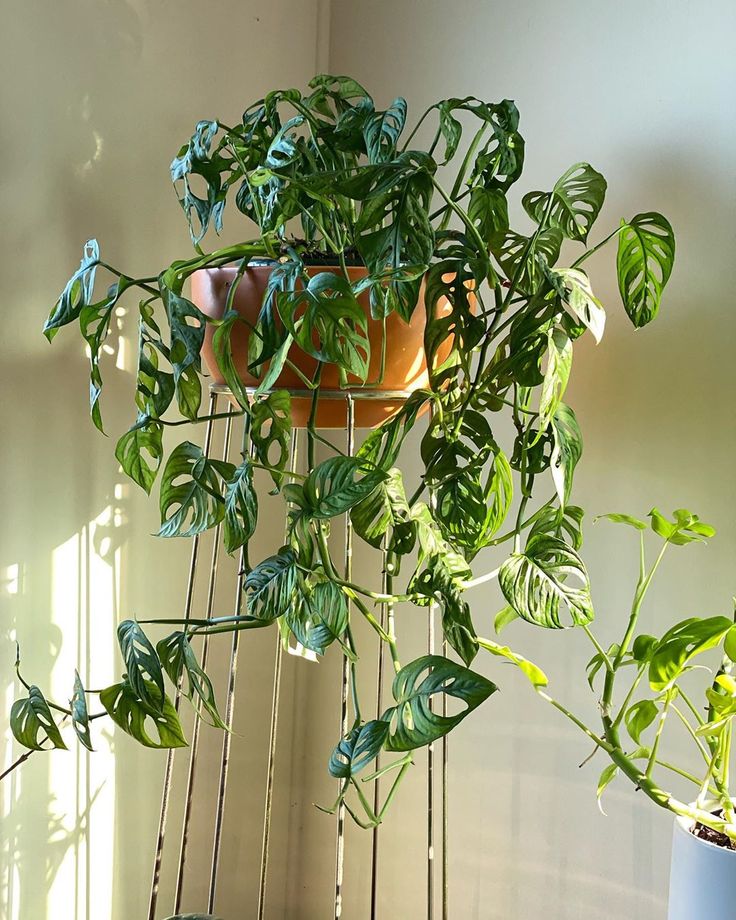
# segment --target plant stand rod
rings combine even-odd
[[[380,823],[372,829],[370,920],[376,920],[378,908],[378,868]],[[376,698],[376,718],[380,719],[383,709],[384,648],[383,640],[379,637],[378,644]],[[384,548],[382,552],[382,593],[389,594],[388,559],[388,551]],[[374,785],[373,808],[374,814],[378,814],[380,809],[380,779],[376,778]],[[387,618],[385,606],[381,606],[380,627],[385,630],[387,626]],[[376,759],[376,771],[380,770],[381,760],[380,753]]]
[[[442,739],[442,777],[441,781],[442,803],[442,920],[449,920],[449,858],[448,841],[449,837],[448,798],[449,737],[446,733]],[[442,715],[446,718],[448,714],[448,707],[447,694],[442,694]],[[442,655],[447,658],[448,648],[447,640],[443,639],[442,646]]]
[[[187,853],[197,759],[198,754],[201,724],[200,719],[194,718],[191,745],[189,751],[189,760],[185,794],[185,799],[175,891],[174,914],[178,914],[181,908],[184,878],[184,871]],[[205,619],[210,619],[213,615],[219,556],[221,525],[219,523],[215,530],[211,554],[211,561],[208,582]],[[222,456],[222,461],[228,461],[232,430],[232,417],[226,420]],[[208,660],[210,636],[205,633],[202,646],[201,667],[206,672]]]
[[[338,806],[337,815],[335,881],[334,908],[334,920],[340,920],[342,913],[342,891],[344,876],[345,822],[345,806],[342,800]],[[348,704],[350,677],[350,664],[347,656],[343,654],[341,680],[340,737],[344,737],[348,729]],[[349,391],[343,394],[346,401],[347,417],[346,451],[348,456],[353,456],[355,448],[355,424],[354,399]],[[352,581],[352,542],[353,534],[351,518],[349,512],[345,517],[345,551],[344,568],[346,581]],[[350,613],[350,601],[348,601],[348,613]]]
[[[162,860],[173,774],[175,748],[169,748],[167,752],[157,836],[148,911],[148,920],[155,920],[158,898]],[[184,606],[184,620],[190,619],[192,606],[197,562],[200,539],[198,534],[193,536]],[[210,417],[207,423],[205,432],[204,451],[205,457],[210,453],[213,429],[213,421]],[[215,415],[218,397],[218,392],[210,391],[209,416]],[[181,679],[175,693],[174,702],[175,709],[178,713],[181,697]]]

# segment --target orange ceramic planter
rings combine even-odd
[[[422,289],[419,302],[409,324],[394,313],[386,320],[386,364],[382,388],[410,392],[428,386],[429,381],[423,342],[426,320]],[[247,321],[233,326],[231,341],[234,364],[241,378],[247,386],[257,386],[260,380],[248,371],[248,352],[249,326],[256,323],[271,270],[271,266],[251,266],[245,272],[236,291],[233,307]],[[193,274],[191,280],[192,300],[205,315],[214,319],[222,318],[229,288],[237,274],[234,267],[202,269]],[[402,404],[401,400],[358,399],[354,401],[356,427],[375,427],[398,410]],[[369,296],[367,291],[357,299],[367,316],[371,352],[368,382],[376,381],[379,377],[382,324],[370,317]],[[317,426],[323,428],[345,428],[347,420],[347,400],[320,398],[317,412]],[[214,383],[223,384],[224,380],[217,366],[212,346],[213,328],[208,325],[202,355]],[[290,360],[311,380],[316,369],[316,361],[295,346],[290,353]],[[306,427],[310,409],[310,398],[294,397],[292,401],[293,424],[298,427]],[[292,369],[286,367],[278,377],[275,388],[304,389],[304,384]],[[320,386],[327,391],[340,389],[337,368],[325,365]],[[365,267],[348,267],[349,278],[353,283],[366,275]],[[322,267],[310,267],[307,272],[311,275],[334,269]],[[446,348],[440,350],[438,361],[444,360],[450,352],[449,339]],[[362,388],[358,385],[344,392],[358,391]]]

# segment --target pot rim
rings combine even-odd
[[[719,852],[727,854],[732,857],[736,857],[736,850],[727,848],[699,837],[692,833],[692,829],[695,823],[694,819],[687,816],[675,815],[675,829],[677,833],[686,834],[689,839],[699,845],[711,848]],[[709,800],[702,805],[706,809],[718,806],[719,802],[716,800]],[[696,803],[692,802],[691,806],[696,808]]]

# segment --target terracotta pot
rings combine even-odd
[[[425,321],[422,286],[419,302],[409,324],[393,313],[386,320],[386,364],[382,388],[409,392],[428,386],[429,381],[423,344]],[[236,274],[234,267],[199,270],[191,276],[192,301],[208,316],[218,320],[223,316],[228,290]],[[234,300],[234,309],[251,325],[256,324],[272,266],[250,266],[240,281]],[[356,427],[375,427],[398,410],[403,400],[354,399]],[[246,323],[238,323],[233,328],[231,340],[234,363],[244,384],[256,387],[260,380],[248,371],[248,341],[251,331]],[[379,377],[382,324],[370,318],[369,296],[367,292],[359,296],[358,301],[368,317],[368,328],[371,350],[368,382],[376,381]],[[345,428],[347,420],[347,400],[321,398],[318,405],[317,425],[322,428]],[[202,356],[214,383],[225,383],[217,365],[212,346],[213,328],[208,324]],[[317,362],[294,345],[289,357],[308,379],[313,378]],[[298,427],[306,426],[310,409],[310,398],[294,397],[292,401],[293,424]],[[304,389],[304,384],[293,370],[287,367],[280,373],[274,388]],[[326,390],[340,389],[336,367],[325,365],[320,386]],[[348,267],[349,278],[353,283],[366,275],[365,267]],[[445,360],[452,344],[449,338],[447,345],[439,351],[438,361]],[[337,270],[323,267],[311,267],[306,269],[311,277],[320,272]]]

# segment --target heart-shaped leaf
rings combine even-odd
[[[124,731],[145,747],[161,749],[182,747],[188,745],[177,714],[169,696],[157,697],[158,689],[152,682],[146,689],[147,698],[154,698],[157,715],[152,715],[151,708],[142,702],[126,679],[125,680],[100,691],[100,702],[116,724]],[[158,740],[149,734],[153,728]]]
[[[166,537],[189,537],[207,530],[220,522],[225,514],[225,504],[222,495],[221,479],[231,479],[235,471],[234,464],[208,459],[198,445],[185,441],[178,445],[172,452],[164,468],[160,492],[161,526],[157,536]]]
[[[348,610],[345,595],[335,582],[319,582],[310,592],[303,595],[300,603],[293,603],[286,612],[286,621],[289,628],[299,643],[319,655],[323,655],[328,647],[336,641],[341,644],[348,622]]]
[[[224,531],[224,545],[227,553],[231,553],[245,544],[252,536],[255,531],[258,515],[258,500],[253,481],[253,473],[250,461],[246,457],[225,485]]]
[[[638,745],[641,743],[641,734],[653,723],[657,716],[659,710],[655,702],[649,699],[645,699],[639,701],[631,706],[627,711],[625,715],[625,722],[628,733],[634,742]]]
[[[278,554],[267,558],[257,565],[246,577],[245,586],[248,602],[248,614],[263,620],[274,620],[285,613],[292,601],[296,584],[296,559],[292,550],[287,547],[282,547]]]
[[[126,474],[150,495],[163,455],[163,427],[159,422],[143,417],[128,432],[124,433],[117,443],[115,453],[116,458]]]
[[[119,625],[117,631],[118,640],[126,670],[128,683],[139,699],[155,713],[155,706],[164,699],[164,680],[160,662],[155,649],[138,623],[133,620],[124,620]],[[156,693],[149,697],[148,689],[152,684],[156,689]]]
[[[336,778],[347,779],[354,777],[377,757],[387,738],[390,726],[385,720],[373,720],[365,723],[356,723],[349,732],[338,744],[330,756],[328,767],[330,774]]]
[[[210,715],[213,727],[227,729],[219,713],[212,682],[200,665],[185,633],[177,631],[157,643],[156,650],[162,665],[174,685],[178,687],[181,679],[185,674],[187,679],[186,696],[199,710],[200,706]]]
[[[548,628],[563,628],[561,609],[567,606],[571,619],[571,625],[585,625],[594,618],[588,575],[584,565],[577,553],[557,538],[541,535],[529,540],[524,553],[514,553],[502,564],[499,574],[499,583],[506,600],[521,617],[531,623]],[[578,584],[570,584],[571,577]]]
[[[289,442],[292,428],[291,409],[291,398],[286,390],[278,390],[254,401],[251,411],[251,438],[258,460],[270,468],[270,474],[277,489],[282,485],[284,473],[290,453]]]
[[[659,692],[671,686],[683,672],[694,657],[717,646],[733,627],[733,621],[725,617],[688,618],[666,632],[655,648],[649,663],[649,680],[652,690]]]
[[[10,715],[10,727],[13,735],[20,745],[28,749],[37,751],[44,750],[44,744],[48,739],[54,748],[61,749],[67,749],[55,722],[49,706],[41,690],[36,685],[31,685],[28,690],[28,696],[17,700],[12,705]]]
[[[652,321],[658,313],[663,290],[671,274],[675,257],[675,241],[673,229],[665,217],[655,212],[638,214],[630,221],[622,221],[618,244],[617,263],[618,285],[626,312],[635,327],[640,328]]]
[[[536,223],[541,224],[547,214],[548,226],[557,227],[569,239],[585,242],[589,232],[601,209],[605,196],[607,184],[603,176],[586,163],[578,163],[569,168],[558,180],[550,193],[536,191],[528,193],[522,199],[523,208]]]
[[[574,411],[564,403],[559,403],[552,418],[553,448],[550,460],[550,469],[560,503],[563,508],[567,505],[571,492],[575,468],[581,457],[583,448],[582,435]]]
[[[302,487],[304,500],[304,509],[312,517],[318,519],[328,519],[346,512],[373,492],[386,478],[386,474],[381,470],[369,467],[364,461],[354,457],[336,456],[322,462],[309,474]]]
[[[420,658],[403,667],[394,678],[392,690],[396,705],[388,708],[381,717],[381,721],[390,723],[390,730],[385,746],[389,751],[409,751],[430,743],[448,733],[497,689],[496,685],[480,675],[441,656],[429,655]],[[432,710],[432,701],[442,693],[464,702],[467,708],[453,715],[442,715]]]

